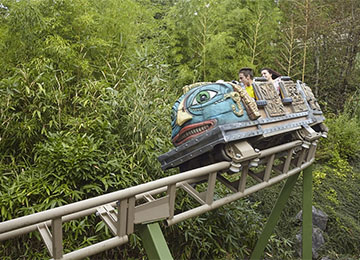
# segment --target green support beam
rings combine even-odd
[[[162,260],[171,260],[173,259],[164,237],[161,229],[159,223],[152,223],[150,224],[142,225],[140,229],[140,236],[141,238],[149,260],[157,259]]]
[[[273,231],[278,221],[280,216],[283,209],[298,178],[299,173],[293,175],[289,177],[284,185],[280,194],[274,206],[266,224],[262,233],[259,238],[251,256],[250,260],[259,260],[263,256],[264,250]]]
[[[303,175],[303,206],[302,237],[302,253],[303,259],[312,259],[312,170],[313,166],[311,165],[304,170]]]

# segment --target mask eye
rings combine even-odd
[[[204,91],[200,91],[195,97],[192,103],[192,105],[200,105],[205,103],[212,99],[217,93],[217,92],[209,90],[202,90]]]

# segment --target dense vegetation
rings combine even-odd
[[[180,94],[183,85],[198,81],[236,80],[238,69],[243,66],[253,67],[257,73],[264,66],[272,67],[285,75],[305,81],[311,86],[326,113],[330,136],[320,144],[314,176],[314,204],[330,216],[327,241],[321,253],[334,258],[356,257],[360,255],[360,175],[360,99],[360,56],[359,52],[360,24],[360,2],[356,0],[210,0],[206,1],[166,0],[30,0],[26,1],[0,0],[0,222],[163,177],[175,171],[162,173],[156,157],[170,149],[170,112],[172,104]],[[276,186],[253,196],[258,203],[242,200],[217,210],[164,230],[169,241],[178,241],[169,245],[175,259],[206,258],[244,259],[250,254],[280,187]],[[266,250],[266,257],[274,259],[286,259],[297,258],[293,248],[295,224],[291,220],[300,208],[301,196],[300,183],[281,221]],[[65,224],[65,249],[70,250],[101,240],[109,234],[94,216]],[[0,243],[0,253],[3,259],[42,259],[48,255],[37,234],[33,232],[32,237],[27,236]],[[104,253],[98,258],[146,258],[137,235],[133,235],[127,245]],[[187,207],[192,202],[184,200],[183,206]],[[96,230],[89,228],[96,225]]]

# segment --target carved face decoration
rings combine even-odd
[[[238,93],[234,91],[231,85],[226,83],[213,83],[205,84],[204,85],[198,86],[191,89],[177,100],[172,109],[172,141],[175,146],[177,146],[193,138],[202,134],[218,125],[248,120],[249,119],[243,105],[240,101],[240,97]]]

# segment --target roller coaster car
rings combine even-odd
[[[327,135],[327,128],[323,123],[324,117],[319,105],[310,88],[299,80],[295,84],[290,77],[280,77],[280,93],[278,93],[274,86],[263,78],[254,78],[254,89],[256,100],[250,97],[241,86],[230,82],[203,82],[185,86],[183,95],[177,100],[172,109],[172,141],[175,148],[158,157],[163,170],[179,167],[181,172],[204,166],[221,161],[232,161],[239,164],[243,161],[251,162],[251,166],[255,166],[260,151],[266,149],[298,140],[302,141],[303,146]]]

